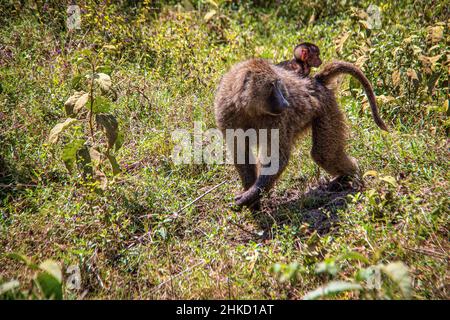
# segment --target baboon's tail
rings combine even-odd
[[[371,85],[369,81],[359,68],[350,63],[342,61],[336,61],[328,64],[319,72],[314,76],[315,79],[324,85],[328,85],[335,78],[341,74],[349,74],[358,79],[364,88],[366,94],[369,102],[374,120],[377,125],[383,130],[388,131],[388,128],[380,117],[379,114],[374,93]]]

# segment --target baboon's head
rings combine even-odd
[[[277,75],[276,73],[271,70],[250,70],[246,73],[243,85],[244,87],[242,93],[242,100],[246,105],[245,107],[250,115],[264,115],[266,114],[275,116],[281,114],[285,109],[289,107],[289,103],[287,99],[288,95],[287,90],[282,81]]]
[[[297,62],[301,62],[306,64],[311,67],[319,67],[322,63],[322,62],[320,58],[320,49],[315,45],[311,43],[305,42],[296,46],[294,49],[294,57]]]

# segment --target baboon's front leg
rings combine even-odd
[[[284,146],[280,144],[279,150],[275,150],[279,154],[273,154],[269,163],[263,164],[260,167],[260,171],[255,183],[246,191],[240,195],[236,197],[236,204],[239,206],[246,206],[251,207],[260,200],[262,194],[269,191],[272,188],[276,181],[287,166],[290,154],[290,146]]]
[[[267,174],[260,174],[257,178],[255,184],[246,191],[240,195],[236,197],[236,204],[239,206],[247,206],[251,207],[254,203],[260,200],[262,194],[269,191],[273,186],[278,178],[281,174],[287,165],[287,161],[280,161],[280,166],[278,170],[275,174],[265,175]]]
[[[238,173],[240,177],[244,190],[245,191],[249,189],[255,182],[257,177],[257,172],[256,161],[251,149],[248,139],[243,146],[236,143],[232,146],[233,150],[233,162]],[[239,161],[239,156],[244,158],[243,161]]]
[[[254,164],[235,164],[235,168],[236,168],[240,177],[244,190],[245,191],[249,189],[254,183],[256,180],[256,165]]]

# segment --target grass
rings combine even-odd
[[[195,11],[177,11],[173,5],[163,7],[154,14],[142,3],[135,9],[122,12],[119,5],[105,4],[97,7],[89,1],[83,4],[82,30],[71,33],[50,19],[52,13],[64,12],[65,8],[50,7],[47,15],[32,8],[21,8],[23,14],[11,16],[0,33],[0,283],[18,278],[21,287],[3,298],[29,297],[34,271],[1,253],[22,253],[37,263],[49,259],[59,262],[64,271],[70,265],[79,265],[83,281],[79,290],[63,290],[66,299],[213,299],[300,299],[308,292],[333,280],[353,281],[356,273],[366,267],[402,260],[410,271],[413,299],[448,299],[448,252],[449,174],[446,97],[445,54],[433,67],[429,75],[418,61],[418,55],[434,56],[445,49],[445,38],[428,44],[429,27],[439,26],[439,15],[410,24],[407,30],[395,22],[398,14],[405,24],[408,15],[415,16],[407,4],[399,14],[397,8],[383,7],[385,29],[370,32],[361,27],[355,7],[341,8],[337,15],[322,16],[310,24],[299,27],[296,18],[284,16],[274,8],[236,7],[221,3],[212,19],[206,22],[204,16],[212,7],[198,2]],[[363,184],[351,192],[327,193],[321,188],[329,177],[314,164],[309,155],[310,137],[298,144],[289,166],[271,194],[264,199],[262,212],[253,214],[247,210],[236,212],[231,209],[234,196],[241,188],[232,166],[197,164],[177,166],[172,161],[171,132],[179,127],[193,132],[193,121],[202,121],[206,129],[215,127],[212,109],[215,88],[221,75],[234,63],[252,56],[260,56],[276,61],[288,58],[299,37],[318,43],[325,62],[335,58],[351,61],[367,58],[362,68],[374,84],[377,96],[390,97],[380,101],[381,114],[392,130],[388,134],[378,130],[370,117],[362,92],[349,80],[344,81],[338,94],[352,129],[348,152],[360,161],[361,172],[375,171],[361,179]],[[124,144],[116,156],[124,172],[114,177],[108,172],[109,185],[105,191],[99,191],[76,173],[69,174],[61,161],[59,147],[48,144],[46,139],[52,127],[65,118],[64,103],[77,87],[73,79],[87,70],[79,61],[85,48],[97,53],[105,45],[113,45],[114,49],[101,51],[98,57],[111,79],[118,94],[113,111],[125,136]],[[386,280],[387,285],[375,293],[348,291],[334,297],[349,299],[404,297],[398,287]],[[223,181],[225,183],[173,217],[176,211]],[[317,267],[324,261],[338,266],[336,272],[317,273]],[[357,252],[368,260],[338,259],[349,252]],[[401,71],[402,82],[395,87],[391,78],[395,70]],[[420,80],[408,79],[408,68],[417,70]],[[337,53],[338,41],[347,32],[350,36]],[[436,73],[436,86],[429,90],[428,83]]]

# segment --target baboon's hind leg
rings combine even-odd
[[[345,151],[347,136],[347,126],[345,122],[345,117],[339,109],[337,105],[334,105],[331,110],[327,110],[326,114],[314,119],[312,125],[312,147],[311,154],[314,161],[331,175],[342,179],[356,174],[358,169],[357,161],[353,158],[348,156]]]

